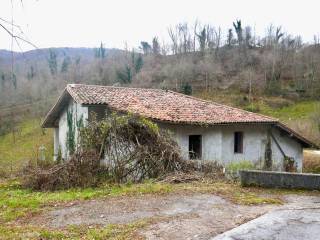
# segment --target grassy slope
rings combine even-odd
[[[46,154],[48,158],[52,158],[53,148],[53,136],[51,130],[45,130],[41,129],[39,120],[35,119],[26,119],[19,127],[19,131],[15,135],[15,142],[12,133],[7,134],[3,136],[0,136],[0,175],[6,175],[6,176],[10,175],[11,171],[14,173],[19,169],[31,159],[35,159],[37,156],[39,147],[43,144],[46,148]]]
[[[257,97],[253,97],[252,103],[248,103],[247,94],[242,94],[237,91],[221,91],[219,92],[201,92],[194,94],[198,97],[209,100],[241,108],[246,110],[255,112],[263,114],[277,118],[283,121],[287,121],[307,118],[315,112],[320,110],[320,101],[302,101],[296,102],[286,99],[279,97],[261,96]]]
[[[272,108],[269,106],[265,106],[261,107],[261,113],[267,115],[272,116],[286,122],[287,121],[299,119],[304,119],[309,117],[318,109],[320,105],[319,101],[304,101],[302,102],[294,103],[294,104],[280,108]]]

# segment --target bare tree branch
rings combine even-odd
[[[24,38],[21,37],[17,35],[15,35],[2,24],[0,22],[0,27],[1,27],[13,38],[17,41],[18,40],[20,40],[32,46],[37,49],[39,48],[36,45],[29,41]]]

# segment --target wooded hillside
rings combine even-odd
[[[23,53],[12,53],[4,50],[0,51],[0,118],[2,131],[10,129],[23,113],[31,113],[42,117],[67,83],[79,83],[172,89],[187,94],[197,93],[201,97],[203,93],[215,94],[224,91],[234,91],[241,92],[250,104],[256,96],[280,96],[290,100],[309,99],[317,99],[320,95],[320,41],[316,36],[313,43],[304,43],[300,36],[294,36],[282,31],[282,27],[268,26],[266,36],[256,36],[251,26],[244,26],[240,20],[233,23],[230,29],[223,30],[208,24],[201,24],[197,22],[192,25],[182,23],[168,28],[169,41],[163,43],[156,37],[148,41],[142,41],[136,49],[106,49],[102,43],[97,49],[74,48],[39,49]]]

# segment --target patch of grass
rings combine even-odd
[[[299,119],[303,119],[308,117],[318,109],[319,109],[320,103],[319,101],[303,101],[305,102],[300,102],[293,104],[292,105],[280,108],[272,108],[268,106],[265,106],[261,107],[261,113],[267,115],[277,118],[283,121],[286,121]]]
[[[151,224],[152,220],[150,218],[149,220],[145,219],[143,220],[135,221],[135,222],[127,224],[110,224],[106,227],[104,228],[100,228],[89,230],[87,233],[87,237],[90,239],[95,239],[99,240],[108,239],[120,240],[131,239],[137,239],[137,237],[134,237],[134,233],[139,229],[141,229]]]
[[[140,239],[136,233],[138,229],[139,230],[151,224],[156,221],[161,220],[161,218],[149,218],[136,221],[126,224],[110,224],[104,227],[97,227],[76,225],[70,226],[66,229],[58,230],[48,229],[40,227],[30,226],[32,225],[22,226],[6,225],[0,226],[0,239],[6,240],[17,239],[35,239],[58,240],[74,240],[72,239],[104,240],[106,239],[111,240]]]
[[[35,119],[30,119],[25,121],[20,125],[18,127],[19,131],[15,135],[15,139],[12,134],[13,133],[9,133],[0,137],[0,177],[2,175],[7,176],[12,174],[16,174],[29,160],[37,157],[39,147],[43,144],[46,148],[46,158],[51,159],[53,155],[53,137],[51,129],[41,129],[39,120]]]
[[[253,193],[247,192],[235,192],[233,196],[234,201],[237,203],[245,205],[250,205],[269,204],[283,204],[283,202],[280,198],[274,197],[263,197]]]
[[[235,90],[222,90],[218,91],[201,92],[195,93],[195,96],[204,99],[245,109],[246,110],[259,113],[277,118],[281,120],[286,122],[290,120],[303,119],[308,117],[317,110],[320,106],[320,101],[305,101],[295,102],[281,97],[267,96],[260,95],[258,98],[254,96],[252,102],[250,103],[246,94],[240,92]]]
[[[232,172],[236,172],[240,170],[248,170],[253,169],[255,168],[252,162],[246,160],[242,160],[242,161],[233,162],[229,163],[226,167],[227,170]]]
[[[320,173],[320,154],[317,154],[310,151],[304,151],[303,169],[303,172],[308,173]]]
[[[12,226],[1,225],[0,228],[0,239],[5,240],[13,240],[11,239],[19,240],[44,239],[49,240],[53,239],[58,240],[67,239],[65,234],[64,234],[60,231],[49,230],[30,226],[16,226],[10,225]]]
[[[149,182],[141,184],[108,185],[102,186],[98,188],[74,189],[52,192],[38,192],[27,189],[23,189],[17,181],[8,181],[0,184],[0,222],[6,222],[14,220],[18,218],[26,216],[29,214],[33,214],[41,210],[41,208],[58,203],[63,203],[78,200],[87,200],[97,198],[128,195],[153,194],[160,194],[167,193],[173,190],[172,186],[168,184],[164,184]]]
[[[279,197],[275,197],[271,195],[266,197],[261,196],[262,192],[257,188],[242,188],[239,183],[221,182],[212,182],[208,183],[198,183],[182,184],[177,186],[177,187],[189,192],[193,192],[210,193],[222,196],[237,204],[251,205],[264,204],[282,204],[283,202]]]

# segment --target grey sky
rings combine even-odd
[[[294,35],[300,34],[305,41],[312,41],[314,34],[318,35],[320,31],[320,1],[314,0],[267,0],[261,1],[255,0],[224,0],[220,1],[210,0],[196,0],[192,1],[184,0],[104,0],[21,0],[13,0],[14,21],[22,27],[29,39],[39,47],[95,47],[102,41],[106,47],[124,48],[126,41],[129,47],[137,47],[141,40],[151,41],[152,37],[156,35],[161,39],[167,39],[167,27],[185,21],[192,23],[197,19],[202,23],[209,23],[221,28],[225,33],[235,19],[241,19],[244,25],[251,25],[255,30],[257,34],[264,34],[266,28],[271,22],[275,25],[282,25],[285,30]],[[1,0],[0,9],[0,17],[11,20],[11,0]],[[0,34],[0,49],[10,49],[11,41],[7,34],[1,29]],[[23,49],[28,50],[33,48],[23,44]],[[13,47],[17,50],[17,46]]]

